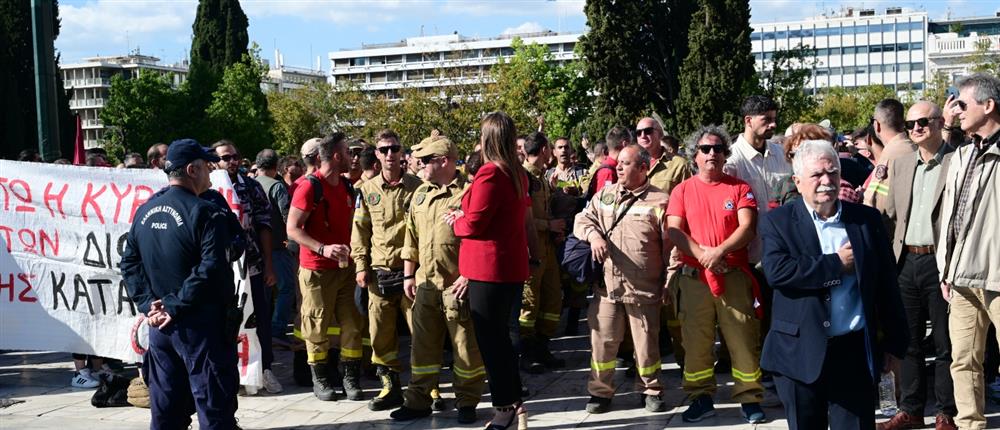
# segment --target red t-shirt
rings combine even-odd
[[[745,182],[733,176],[725,175],[717,184],[707,184],[696,176],[690,178],[677,185],[672,192],[668,204],[667,215],[682,217],[686,221],[689,235],[698,243],[705,246],[714,247],[723,243],[739,226],[737,211],[744,208],[757,209],[757,204],[750,186]],[[735,257],[746,260],[747,256],[747,247],[734,252]]]
[[[354,201],[349,195],[343,178],[338,186],[333,186],[327,182],[321,172],[317,171],[312,175],[318,178],[323,185],[323,199],[316,208],[314,197],[313,183],[303,177],[296,188],[290,206],[311,213],[304,225],[305,232],[318,241],[324,244],[350,244]],[[299,260],[302,267],[311,270],[322,270],[338,268],[338,261],[320,256],[311,250],[300,246]]]
[[[528,193],[528,180],[526,174],[522,178],[523,195],[518,196],[510,177],[492,162],[486,162],[477,173],[462,200],[463,216],[454,223],[454,234],[462,239],[459,255],[459,273],[471,280],[500,283],[524,282],[529,276],[528,248],[525,224],[525,212],[531,205],[531,199]]]
[[[617,181],[617,174],[616,170],[617,164],[617,160],[607,156],[605,160],[596,172],[593,181],[594,185],[594,189],[592,194],[596,194],[602,190],[605,185],[616,183]]]

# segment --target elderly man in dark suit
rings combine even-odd
[[[890,226],[894,226],[893,248],[898,266],[898,281],[907,317],[910,336],[908,349],[901,365],[900,412],[889,421],[878,425],[878,430],[901,430],[923,428],[928,379],[925,375],[925,354],[921,345],[926,334],[927,320],[930,319],[935,350],[933,388],[935,404],[935,430],[956,430],[953,418],[957,413],[950,371],[951,361],[951,347],[948,326],[948,303],[940,293],[939,274],[935,257],[935,241],[940,230],[938,211],[943,193],[952,147],[943,141],[941,131],[944,122],[941,109],[930,101],[919,101],[910,108],[906,116],[905,126],[911,139],[918,147],[918,151],[897,158],[890,168],[890,191],[885,210]]]
[[[764,245],[763,266],[768,281],[774,288],[771,330],[764,343],[761,367],[774,373],[777,390],[785,408],[790,429],[869,429],[874,427],[874,406],[880,371],[894,367],[895,360],[904,355],[909,337],[894,269],[894,259],[880,214],[871,208],[838,200],[840,169],[838,154],[827,142],[807,141],[798,148],[793,162],[794,180],[803,200],[777,209],[762,218],[758,229]]]

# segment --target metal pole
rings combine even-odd
[[[38,141],[39,153],[45,161],[52,161],[61,157],[59,125],[56,95],[56,87],[54,53],[53,4],[52,0],[31,0],[32,8],[32,26],[34,47],[35,85]]]

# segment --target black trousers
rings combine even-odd
[[[904,257],[898,279],[902,299],[909,327],[910,339],[906,354],[901,364],[901,388],[900,409],[912,415],[923,416],[927,394],[927,378],[925,374],[925,356],[922,345],[926,332],[926,320],[930,320],[932,329],[931,334],[935,349],[933,354],[935,411],[954,417],[957,413],[954,399],[952,378],[950,373],[951,357],[951,348],[948,327],[948,303],[942,298],[934,254],[919,255],[907,253]]]
[[[509,333],[511,310],[520,294],[524,283],[494,283],[470,280],[468,293],[475,334],[486,369],[493,405],[497,407],[511,405],[520,401],[521,384],[517,358],[514,352]]]
[[[874,403],[876,398],[876,386],[872,378],[867,359],[864,332],[858,331],[829,339],[822,372],[816,381],[808,384],[780,374],[774,374],[776,388],[786,412],[789,429],[794,430],[837,429],[875,429]]]

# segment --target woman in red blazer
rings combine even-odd
[[[529,274],[529,239],[534,239],[531,217],[527,174],[518,159],[516,149],[516,130],[512,118],[501,112],[493,112],[484,117],[481,127],[481,151],[483,166],[479,169],[463,199],[461,209],[446,215],[446,221],[453,226],[455,235],[462,238],[459,254],[459,271],[468,281],[468,295],[476,337],[487,371],[492,400],[496,413],[487,429],[506,429],[518,421],[518,428],[526,428],[526,414],[522,405],[520,376],[516,358],[509,336],[509,323],[512,309]]]

